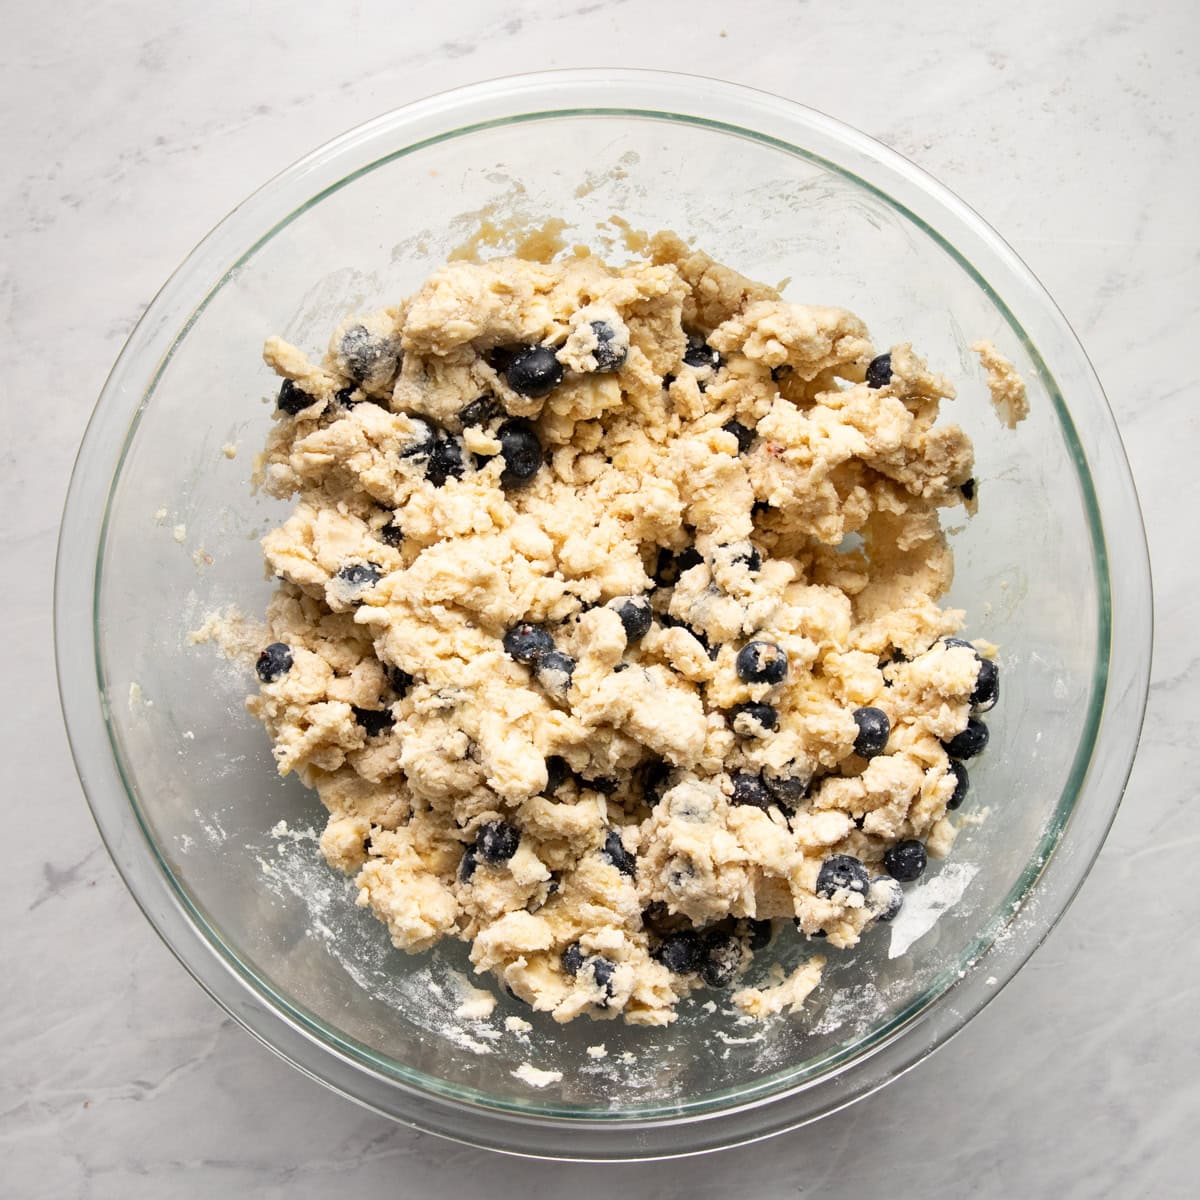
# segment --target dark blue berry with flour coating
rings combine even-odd
[[[892,376],[892,366],[890,353],[885,353],[874,358],[868,366],[866,373],[866,382],[871,389],[879,389],[890,383]]]
[[[865,896],[867,891],[869,880],[867,869],[858,858],[848,855],[834,855],[824,861],[820,869],[815,890],[817,895],[826,899],[831,899],[840,891],[847,891]]]
[[[316,398],[301,389],[293,380],[286,379],[282,382],[277,399],[277,406],[278,410],[293,416],[316,403]]]
[[[382,570],[379,564],[372,562],[351,564],[343,567],[337,572],[337,577],[356,590],[366,590],[374,586],[382,577]]]
[[[364,325],[356,324],[345,330],[339,345],[339,354],[351,379],[358,383],[362,383],[383,370],[388,371],[395,366],[395,346],[386,339],[373,335]]]
[[[464,473],[464,459],[461,443],[454,437],[444,437],[436,439],[429,451],[426,472],[426,476],[433,485],[441,488],[450,478],[461,479]]]
[[[854,711],[853,718],[858,729],[854,744],[854,752],[864,758],[870,759],[882,753],[886,747],[891,731],[890,722],[885,712],[877,707],[860,707]]]
[[[675,974],[685,975],[694,973],[700,969],[704,958],[704,944],[702,938],[694,930],[682,930],[665,936],[653,957]]]
[[[616,342],[616,332],[607,321],[595,320],[590,323],[597,342],[593,355],[597,363],[596,372],[607,373],[617,371],[625,364],[627,352],[624,346]]]
[[[549,632],[539,625],[523,622],[512,627],[503,637],[503,645],[506,652],[518,662],[527,665],[534,665],[540,657],[554,649],[554,642]]]
[[[618,830],[610,830],[606,836],[604,846],[604,854],[619,872],[631,878],[636,876],[636,859],[625,847]]]
[[[730,726],[740,737],[762,737],[778,728],[778,711],[770,704],[754,702],[746,702],[736,706],[730,713]]]
[[[711,987],[724,988],[733,980],[741,964],[742,952],[737,939],[728,934],[713,931],[705,936],[703,957],[700,974],[704,982]]]
[[[745,682],[751,683],[779,684],[788,674],[788,659],[785,651],[774,643],[756,640],[750,642],[739,651],[736,660],[737,675]]]
[[[460,860],[458,874],[459,880],[465,883],[472,879],[476,871],[477,865],[477,853],[473,845],[466,848]]]
[[[949,764],[949,772],[955,780],[954,790],[946,805],[948,810],[955,810],[961,807],[969,791],[969,777],[967,769],[961,761],[951,760]]]
[[[732,789],[731,803],[738,806],[747,805],[765,810],[771,805],[771,797],[759,776],[748,772],[734,772],[731,777]]]
[[[293,657],[290,647],[283,643],[270,643],[262,650],[256,662],[256,674],[265,683],[271,683],[276,681],[290,670],[293,664]]]
[[[687,338],[687,343],[683,358],[684,364],[697,369],[708,367],[718,370],[722,363],[720,353],[708,345],[706,339],[699,333],[688,333]]]
[[[501,477],[501,485],[506,488],[516,487],[529,482],[536,475],[542,464],[542,448],[533,424],[524,418],[510,418],[500,426],[497,436],[501,444],[501,456],[505,462]]]
[[[999,694],[999,673],[997,664],[993,660],[981,657],[979,659],[979,670],[974,688],[970,699],[972,707],[977,711],[982,712],[990,710],[996,704]]]
[[[947,754],[953,759],[968,759],[980,754],[987,746],[989,739],[989,732],[985,723],[974,717],[969,717],[966,728],[943,744]]]
[[[412,439],[409,443],[398,455],[402,458],[417,458],[428,455],[432,450],[437,440],[437,433],[433,425],[427,419],[409,414],[409,420],[413,428]]]
[[[891,846],[883,855],[883,865],[892,877],[902,882],[910,882],[920,877],[925,871],[927,864],[927,855],[924,845],[916,839],[908,839]]]
[[[649,601],[643,597],[630,597],[621,601],[617,611],[626,635],[627,642],[631,643],[639,641],[648,633],[652,623],[653,612]]]
[[[772,797],[780,807],[791,812],[808,796],[811,782],[810,775],[789,774],[785,768],[780,774],[765,769],[761,777],[765,786]]]
[[[565,972],[571,976],[577,976],[584,963],[585,956],[578,942],[574,942],[567,946],[563,951],[560,957],[561,964]]]
[[[505,821],[493,821],[485,824],[478,829],[475,845],[477,856],[490,865],[497,865],[512,858],[518,848],[520,841],[520,830]]]
[[[502,411],[501,407],[492,396],[485,394],[470,402],[459,411],[458,418],[461,427],[465,428],[485,425]]]
[[[533,398],[540,398],[550,393],[563,379],[564,369],[551,348],[543,346],[528,346],[518,351],[508,365],[505,373],[508,384],[516,393]]]
[[[576,664],[573,658],[557,650],[549,650],[539,656],[534,667],[538,682],[548,691],[557,695],[565,695],[570,688]]]

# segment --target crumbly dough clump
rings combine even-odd
[[[965,729],[983,659],[967,644],[947,644],[963,614],[938,607],[953,572],[938,509],[961,503],[972,474],[972,447],[961,429],[937,418],[953,387],[903,344],[878,357],[861,320],[844,309],[789,303],[668,234],[655,236],[644,259],[614,268],[594,257],[450,263],[398,306],[343,321],[320,362],[274,337],[264,358],[285,380],[258,477],[269,494],[296,498],[293,514],[262,543],[279,588],[267,612],[272,646],[259,662],[261,689],[247,704],[269,730],[279,768],[317,789],[330,815],[320,846],[404,951],[421,951],[450,936],[470,942],[472,962],[540,1012],[663,1025],[692,988],[733,983],[773,932],[792,926],[827,949],[853,946],[890,891],[822,877],[828,859],[849,855],[874,876],[888,847],[913,838],[945,850],[953,839],[946,813],[957,783],[943,744]],[[786,986],[739,994],[747,1012],[798,1006],[821,969],[818,960]],[[886,749],[856,753],[862,709],[886,716]]]

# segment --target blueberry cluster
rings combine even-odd
[[[553,694],[565,696],[569,690],[576,664],[570,656],[557,650],[550,634],[544,627],[533,623],[522,622],[508,629],[503,638],[504,649],[514,660],[533,669],[535,676],[544,689]]]

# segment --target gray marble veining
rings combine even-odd
[[[1194,363],[1200,329],[1199,13],[1194,4],[1016,0],[1013,4],[773,0],[735,7],[704,0],[608,3],[461,0],[456,6],[242,4],[62,3],[24,6],[8,27],[0,85],[7,167],[0,189],[0,405],[0,549],[6,695],[0,733],[6,804],[0,851],[0,1194],[16,1197],[325,1197],[338,1193],[492,1199],[530,1189],[588,1197],[861,1196],[1185,1196],[1195,1182],[1189,1155],[1200,1115],[1195,1014],[1200,995],[1194,862],[1200,841],[1196,532],[1200,403]],[[769,1143],[690,1162],[599,1169],[506,1160],[396,1128],[304,1080],[239,1030],[189,980],[138,913],[101,848],[67,755],[55,694],[49,619],[54,538],[72,457],[106,370],[155,289],[200,237],[254,186],[321,141],[382,110],[446,87],[519,70],[614,64],[706,73],[780,92],[837,116],[889,143],[949,184],[1012,241],[1056,297],[1092,355],[1121,425],[1143,501],[1156,574],[1158,632],[1150,706],[1141,753],[1112,836],[1073,909],[1017,980],[946,1049],[882,1093],[820,1124]]]

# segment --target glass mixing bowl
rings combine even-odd
[[[996,995],[1061,915],[1097,855],[1127,779],[1143,712],[1150,658],[1151,586],[1137,500],[1114,423],[1089,363],[1061,314],[1013,252],[961,202],[899,156],[831,119],[775,97],[703,79],[641,72],[580,71],[504,79],[428,99],[370,122],[311,154],[249,198],[204,240],[163,288],[129,339],[102,393],[78,458],[63,523],[56,579],[56,631],[61,693],[77,767],[104,840],[139,905],[188,970],[240,1023],[301,1070],[373,1109],[426,1130],[488,1147],[551,1157],[613,1159],[688,1153],[770,1135],[840,1107],[889,1081],[941,1044]],[[965,825],[952,856],[912,889],[902,921],[873,929],[854,952],[833,954],[826,979],[799,1016],[743,1025],[700,992],[667,1030],[580,1021],[561,1028],[503,995],[491,1020],[458,1018],[454,972],[468,969],[459,943],[413,959],[389,948],[385,927],[353,905],[354,885],[322,865],[313,837],[322,815],[313,794],[276,776],[265,733],[242,709],[253,679],[187,634],[227,605],[260,616],[269,594],[257,542],[285,507],[249,490],[251,460],[269,427],[276,382],[259,358],[263,339],[275,331],[318,353],[339,314],[386,304],[407,293],[488,220],[496,253],[513,225],[565,219],[567,238],[610,254],[622,250],[612,213],[639,229],[673,228],[749,276],[786,284],[789,298],[848,307],[863,316],[880,346],[908,340],[960,385],[951,413],[975,439],[981,511],[954,533],[958,572],[949,602],[968,610],[970,632],[1000,645],[1004,691],[964,814],[988,817]],[[991,337],[1027,379],[1033,411],[1015,432],[997,423],[968,343]],[[538,1087],[513,1073],[524,1063],[562,1077]],[[785,965],[805,953],[785,935],[776,941]]]

